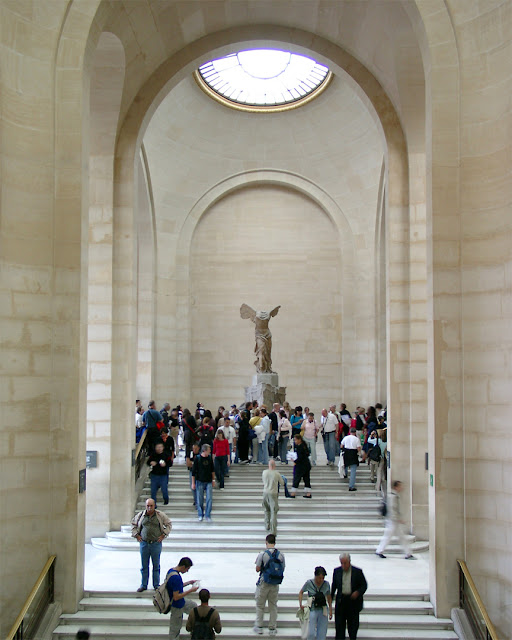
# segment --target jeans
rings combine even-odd
[[[200,517],[210,517],[212,508],[212,482],[206,482],[196,481],[196,499],[198,515]],[[205,492],[206,492],[206,506],[205,511],[203,508]]]
[[[281,462],[288,464],[287,456],[288,448],[289,436],[287,435],[281,437],[279,445]]]
[[[357,464],[353,464],[348,467],[349,471],[350,469],[349,488],[351,488],[355,487],[356,477],[357,468]]]
[[[334,463],[336,454],[336,444],[335,432],[333,431],[328,433],[324,434],[324,446],[327,457],[329,463]]]
[[[274,457],[275,456],[276,432],[272,432],[269,437],[268,440],[268,450],[270,457]]]
[[[268,450],[268,441],[269,437],[267,433],[263,442],[258,444],[258,462],[268,466],[269,459]]]
[[[156,506],[156,498],[157,492],[159,488],[161,489],[163,498],[165,503],[169,502],[168,487],[168,474],[162,475],[155,475],[152,473],[150,474],[151,488],[151,497],[155,502]]]
[[[192,471],[193,470],[189,469],[189,484],[193,497],[194,506],[196,506],[196,490],[194,489],[192,489]]]
[[[157,588],[160,583],[160,558],[162,547],[162,542],[156,542],[150,543],[143,541],[140,544],[140,551],[142,567],[141,572],[142,577],[141,582],[141,588],[148,589],[149,571],[149,561],[151,557],[152,568],[153,570],[152,574],[153,588]]]
[[[304,438],[304,441],[309,445],[311,453],[310,455],[311,457],[311,463],[314,467],[316,464],[317,457],[316,452],[316,443],[315,438],[310,439],[308,438]]]
[[[214,462],[214,466],[215,470],[216,478],[219,484],[219,488],[224,488],[224,476],[228,473],[227,456],[216,456]]]
[[[310,611],[309,623],[307,640],[324,640],[326,639],[328,624],[328,617],[324,613],[324,608],[312,608]]]

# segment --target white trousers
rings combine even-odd
[[[382,538],[376,551],[376,553],[383,553],[386,547],[394,536],[397,536],[406,555],[410,555],[410,548],[408,540],[403,530],[403,525],[398,521],[393,521],[386,518],[386,523],[384,533]]]

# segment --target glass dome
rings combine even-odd
[[[223,103],[252,111],[282,110],[291,106],[297,106],[309,100],[326,87],[332,75],[326,67],[308,57],[280,50],[258,49],[237,52],[203,64],[196,73],[196,78],[201,86],[206,85],[209,95],[215,94]]]

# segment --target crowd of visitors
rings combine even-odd
[[[150,559],[153,565],[152,586],[157,589],[160,579],[160,556],[163,540],[171,530],[170,518],[156,508],[157,493],[161,490],[164,506],[169,503],[168,486],[169,469],[182,450],[190,476],[190,487],[198,521],[212,522],[213,489],[223,490],[232,465],[260,464],[265,466],[262,476],[265,523],[267,531],[266,548],[256,558],[256,570],[259,574],[256,593],[256,619],[254,630],[257,634],[263,633],[263,615],[266,603],[269,610],[269,634],[276,634],[277,596],[285,565],[284,555],[275,548],[279,492],[283,489],[285,497],[294,499],[302,481],[304,488],[303,498],[312,498],[311,469],[318,464],[317,445],[323,441],[328,466],[334,469],[337,455],[339,475],[349,479],[348,492],[356,491],[356,476],[358,465],[369,464],[370,478],[377,492],[386,495],[386,450],[387,434],[386,411],[380,404],[367,408],[357,407],[352,415],[344,404],[323,409],[319,418],[307,407],[274,404],[271,409],[250,401],[239,407],[233,404],[228,410],[220,405],[215,416],[199,402],[193,414],[179,405],[173,408],[167,402],[159,412],[154,401],[150,401],[145,412],[137,399],[135,414],[136,440],[140,440],[144,433],[148,448],[152,497],[146,501],[146,509],[136,514],[132,522],[132,534],[140,543],[142,581],[138,591],[148,589]],[[347,553],[340,557],[341,566],[335,570],[331,585],[326,580],[326,570],[320,566],[315,568],[314,577],[306,582],[299,593],[299,613],[307,610],[308,638],[322,640],[326,637],[328,619],[335,615],[336,638],[345,638],[345,628],[351,639],[356,638],[366,581],[361,570],[352,566]],[[170,638],[178,638],[184,613],[190,613],[186,628],[193,633],[196,623],[213,634],[221,630],[220,615],[209,604],[210,594],[206,588],[199,592],[200,605],[185,598],[200,588],[195,581],[183,582],[181,576],[193,566],[190,558],[183,558],[178,565],[168,572],[165,583],[171,600]],[[375,554],[385,559],[384,551],[393,534],[399,537],[408,558],[413,558],[401,527],[399,497],[401,483],[394,482],[387,511],[385,533]],[[292,487],[288,492],[287,479],[276,465],[293,465]]]

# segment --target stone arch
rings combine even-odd
[[[340,245],[340,255],[345,256],[341,261],[341,267],[344,272],[343,282],[355,282],[353,270],[354,260],[353,234],[346,217],[339,205],[326,192],[313,182],[295,173],[268,169],[260,169],[232,175],[210,188],[195,204],[184,221],[180,231],[178,246],[187,248],[191,246],[193,235],[203,216],[218,202],[233,192],[252,186],[263,185],[277,185],[305,195],[322,209],[337,231]],[[188,397],[190,390],[190,365],[188,353],[191,338],[190,333],[190,309],[188,304],[189,290],[189,253],[185,254],[180,253],[180,269],[176,270],[179,292],[180,324],[179,328],[182,338],[177,359],[180,363],[180,379],[178,397]],[[355,286],[344,291],[342,302],[342,310],[349,318],[351,306],[355,304]],[[343,343],[344,356],[351,353],[351,343]]]
[[[114,234],[114,255],[123,256],[123,264],[114,264],[114,272],[120,275],[114,287],[114,324],[118,330],[113,343],[113,375],[118,391],[112,392],[122,406],[122,398],[133,396],[130,372],[132,357],[126,367],[126,354],[132,352],[136,330],[136,320],[132,314],[136,293],[133,288],[134,266],[131,257],[135,233],[135,203],[137,199],[134,161],[145,130],[154,112],[167,93],[184,77],[209,56],[221,54],[237,43],[254,44],[285,43],[294,50],[312,53],[346,78],[373,117],[381,134],[385,151],[386,170],[388,186],[386,190],[387,236],[390,282],[394,295],[388,306],[388,359],[394,357],[394,367],[409,362],[409,327],[406,314],[409,301],[408,259],[409,255],[409,179],[406,143],[396,110],[376,78],[356,59],[337,45],[304,31],[268,25],[227,30],[208,35],[186,46],[159,68],[144,85],[128,110],[119,134],[116,152],[116,202],[115,217],[119,222],[119,233]],[[410,413],[410,387],[401,380],[389,388],[389,394],[394,400],[392,412],[398,417],[397,422],[408,420]],[[129,415],[116,415],[116,430],[126,429],[130,421]],[[401,476],[410,477],[410,464],[403,462],[407,468]],[[122,367],[116,370],[117,353]],[[180,323],[180,336],[187,331]],[[187,364],[180,359],[180,370]],[[124,520],[120,517],[115,526]]]
[[[99,20],[94,17],[99,1],[77,7],[77,3],[70,4],[57,55],[55,96],[57,108],[55,121],[57,129],[70,130],[79,138],[66,146],[65,140],[57,140],[55,148],[56,212],[60,204],[66,206],[68,213],[72,216],[77,235],[83,243],[79,222],[83,208],[84,190],[77,177],[82,175],[83,145],[86,139],[82,126],[87,116],[83,96],[87,94],[86,79],[82,76],[87,68],[86,50],[99,37],[98,28]],[[404,227],[408,229],[407,199],[409,176],[405,151],[405,142],[395,112],[375,78],[356,60],[345,53],[346,68],[357,83],[357,77],[382,124],[388,150],[388,171],[391,176],[387,198],[391,228],[388,232],[388,245],[393,244],[389,237],[398,236]],[[133,236],[134,182],[134,169],[138,136],[141,130],[141,114],[149,114],[147,104],[137,116],[140,104],[129,112],[125,120],[117,148],[116,171],[118,182],[116,189],[116,226],[119,233]],[[85,328],[82,314],[82,322],[76,323],[77,331],[71,340],[70,348],[81,365],[72,367],[74,372],[68,383],[76,388],[68,396],[69,415],[61,414],[61,424],[71,424],[70,417],[79,415],[79,427],[70,448],[78,451],[78,458],[84,453],[85,409],[84,400],[80,398],[80,370],[86,366],[81,345]],[[442,195],[450,178],[454,176],[458,186],[458,140],[449,140],[450,149],[455,152],[449,165],[450,175],[442,175],[443,163],[441,132],[446,132],[446,127],[440,126],[431,154],[427,160],[427,175],[432,175],[432,183],[428,185],[427,192],[432,189],[433,199],[428,208],[443,213],[451,203],[442,203]],[[388,315],[389,336],[388,361],[396,343],[409,344],[400,320],[410,291],[399,276],[397,286],[401,289],[400,298],[391,304]],[[442,43],[442,33],[438,26],[440,20],[449,23],[447,8],[442,1],[432,12],[432,4],[418,0],[417,5],[427,33],[430,51]],[[127,288],[115,301],[121,303],[118,320],[123,318],[122,314],[127,311],[130,320],[130,304],[134,301],[128,285],[133,269],[127,260],[128,275],[121,273],[120,262],[130,250],[130,242],[115,238],[114,245],[116,283]],[[438,76],[451,65],[442,61],[442,47],[435,53],[438,57],[427,70],[430,91],[434,101],[445,99],[446,93]],[[327,59],[329,50],[337,46],[302,31],[299,37],[310,44],[312,50],[323,51]],[[78,49],[78,61],[72,75],[64,63],[65,47],[61,45],[66,40]],[[77,102],[66,100],[66,85],[71,75],[84,90]],[[407,249],[390,246],[389,264],[403,264],[408,257]],[[75,484],[76,461],[62,474],[63,466],[55,463],[54,475]],[[458,132],[458,113],[453,90],[448,109],[451,115],[449,130]],[[83,306],[83,282],[81,288],[77,286],[74,300],[68,302],[68,307],[78,312]],[[126,397],[133,365],[129,357],[131,363],[122,379],[118,400]],[[147,85],[148,95],[138,97],[150,105],[159,92],[153,80]],[[66,270],[71,269],[75,276],[80,273],[80,267],[74,258],[65,263],[63,253],[59,264]],[[437,111],[430,114],[431,132],[442,118],[444,109],[435,104]],[[411,415],[405,402],[394,415],[405,420]],[[129,322],[127,341],[117,336],[116,347],[120,355],[130,336],[131,326]],[[449,406],[445,401],[442,408],[442,415],[431,416],[431,421],[442,417],[446,424]],[[188,58],[180,60],[181,54],[174,61],[176,74],[182,69]],[[439,340],[435,325],[440,310],[433,308],[433,337]],[[435,388],[434,371],[439,371],[438,362],[434,362],[429,383]],[[71,599],[76,596],[76,588],[64,589]],[[74,558],[70,557],[71,563],[65,562],[60,565],[74,566]],[[435,440],[435,431],[431,424],[430,435]],[[69,201],[66,193],[73,193],[73,202]],[[457,237],[450,239],[456,249]],[[121,422],[128,424],[124,416],[119,416]],[[77,514],[84,507],[76,504]],[[438,231],[433,224],[434,238]],[[433,68],[436,77],[429,76]],[[160,68],[154,76],[164,72]],[[211,42],[205,49],[212,50]],[[390,390],[391,395],[395,395],[396,390]],[[443,445],[438,437],[438,447]],[[437,171],[430,172],[432,165]],[[438,297],[433,306],[441,301]],[[449,591],[454,592],[450,584]]]

